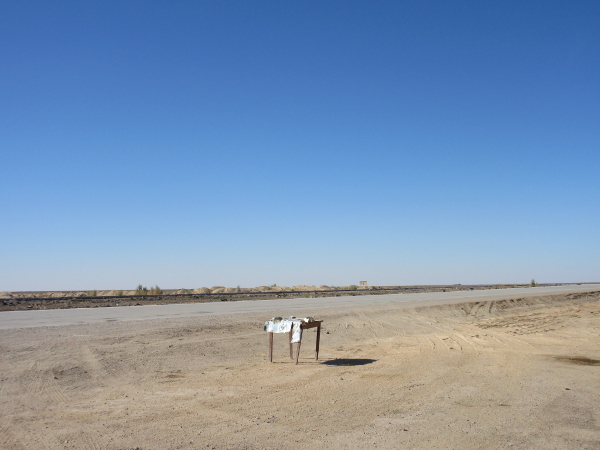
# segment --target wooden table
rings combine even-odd
[[[322,321],[314,321],[312,322],[306,322],[301,324],[301,330],[303,331],[312,328],[317,327],[316,343],[315,356],[315,360],[318,360],[321,327]],[[269,332],[269,361],[272,362],[273,360],[273,332]],[[293,330],[290,330],[289,335],[289,343],[290,357],[293,361],[294,355],[292,339]],[[298,365],[302,336],[297,343],[297,348],[295,358],[295,364]]]

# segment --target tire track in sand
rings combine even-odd
[[[80,349],[82,359],[84,363],[88,368],[90,376],[100,382],[111,387],[120,387],[121,383],[118,382],[113,375],[108,373],[104,368],[98,359],[93,353],[89,346],[85,344],[81,344]]]
[[[2,426],[0,429],[0,449],[21,450],[26,450],[26,448],[21,442],[18,438],[16,438],[12,430],[11,431],[12,426]]]

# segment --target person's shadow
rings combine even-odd
[[[370,364],[377,361],[373,359],[335,359],[327,361],[321,363],[325,365],[336,366],[356,366]]]

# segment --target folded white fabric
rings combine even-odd
[[[287,319],[282,319],[278,320],[272,320],[265,322],[264,330],[268,332],[281,333],[289,332],[291,330],[293,322]]]
[[[264,331],[276,333],[284,333],[292,331],[292,337],[291,342],[294,343],[300,342],[302,335],[301,325],[304,323],[314,322],[314,319],[309,317],[300,320],[292,316],[289,319],[285,319],[277,317],[264,323]]]

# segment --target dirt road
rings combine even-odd
[[[522,298],[563,293],[587,292],[600,290],[600,284],[587,284],[583,285],[565,285],[530,288],[495,289],[466,291],[413,293],[332,297],[281,299],[243,301],[131,306],[122,306],[107,308],[86,308],[19,311],[0,311],[0,329],[81,324],[98,322],[100,323],[122,321],[174,318],[238,313],[253,313],[264,312],[268,314],[284,309],[305,310],[314,315],[320,308],[329,307],[336,309],[368,305],[401,305],[405,307],[429,306],[454,303]]]
[[[504,300],[494,300],[421,307],[391,304],[308,310],[278,310],[275,315],[312,315],[324,320],[320,362],[313,360],[314,332],[306,332],[298,367],[290,361],[284,335],[275,335],[275,363],[267,363],[267,335],[262,330],[265,313],[256,313],[0,330],[0,449],[56,449],[123,450],[137,447],[142,450],[185,449],[295,449],[299,448],[358,449],[600,449],[600,292]]]

